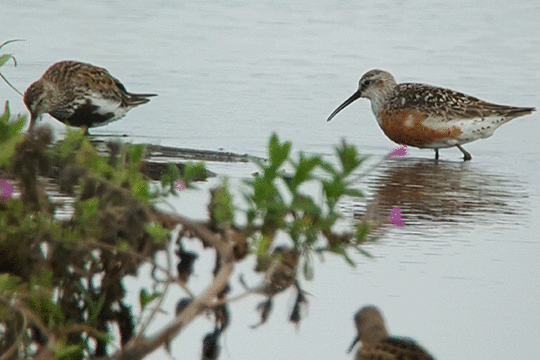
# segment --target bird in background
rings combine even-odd
[[[29,86],[24,95],[24,101],[31,114],[30,129],[34,126],[36,121],[40,119],[43,114],[47,113],[64,124],[72,126],[89,128],[101,126],[120,119],[132,108],[150,101],[149,97],[157,96],[154,94],[137,94],[129,93],[121,82],[110,74],[106,69],[86,63],[75,61],[60,61],[49,67],[40,79]]]
[[[388,138],[397,143],[422,148],[433,148],[435,152],[435,160],[439,158],[439,149],[456,146],[464,155],[464,160],[471,160],[472,156],[460,145],[480,139],[490,137],[498,127],[515,118],[529,114],[536,110],[534,107],[518,107],[493,104],[453,90],[417,83],[397,83],[391,74],[382,70],[371,70],[364,74],[359,82],[358,90],[334,111],[326,121],[329,121],[344,108],[359,98],[368,98],[371,102],[372,110],[381,128]]]
[[[374,305],[367,305],[360,309],[356,314],[354,318],[358,333],[349,350],[350,353],[358,341],[362,342],[362,346],[358,351],[355,358],[357,360],[435,360],[430,354],[413,340],[409,338],[397,337],[389,336],[384,320],[379,310]]]

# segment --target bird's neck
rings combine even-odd
[[[375,116],[378,118],[381,111],[385,106],[389,100],[392,96],[397,85],[394,83],[390,84],[385,84],[385,86],[377,89],[377,91],[370,97],[372,110]]]
[[[385,327],[380,325],[376,325],[370,328],[369,331],[366,331],[361,340],[363,345],[363,347],[368,347],[372,345],[376,344],[385,339],[389,337],[388,333]]]

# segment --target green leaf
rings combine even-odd
[[[20,284],[21,280],[19,277],[6,273],[2,273],[1,275],[0,273],[0,293],[6,291],[11,291],[15,289]]]
[[[106,293],[102,293],[99,297],[97,302],[92,301],[88,301],[90,299],[88,298],[87,298],[87,302],[89,314],[88,322],[94,326],[98,325],[97,324],[97,320],[101,315],[102,310],[106,299]]]
[[[295,174],[290,178],[285,180],[291,192],[295,192],[298,187],[303,183],[310,180],[314,179],[314,175],[313,172],[315,168],[321,165],[321,159],[317,156],[309,157],[302,153],[300,153],[298,163],[291,162],[295,168]]]
[[[66,344],[59,342],[61,341],[56,341],[54,351],[55,359],[64,360],[73,359],[78,358],[80,353],[82,352],[83,347],[82,343],[81,345],[64,345]]]
[[[129,251],[130,249],[129,243],[126,241],[124,240],[122,240],[118,242],[117,246],[120,251]]]
[[[270,246],[271,242],[267,237],[263,236],[260,240],[257,249],[257,255],[259,256],[263,256],[267,255],[269,246]]]
[[[269,147],[270,167],[276,169],[280,167],[284,162],[287,158],[289,154],[291,146],[291,142],[285,142],[281,145],[277,136],[274,132],[270,138]]]
[[[346,251],[345,252],[344,250],[342,254],[346,262],[350,265],[354,267],[356,266],[356,263],[352,260],[354,259],[350,258]]]
[[[365,250],[361,248],[357,247],[358,252],[364,256],[368,257],[369,258],[375,258],[370,253]]]
[[[355,239],[358,244],[359,244],[365,241],[371,229],[371,227],[368,223],[364,222],[358,222],[355,226]]]
[[[0,67],[4,65],[5,63],[11,59],[13,59],[15,62],[15,58],[10,54],[4,54],[0,55]]]
[[[172,185],[176,179],[181,179],[182,177],[180,170],[176,164],[172,163],[168,163],[167,166],[167,173],[163,176],[167,175],[171,182]],[[187,163],[186,165],[186,169],[188,167]]]
[[[215,188],[212,192],[211,202],[209,208],[211,215],[212,222],[219,227],[228,225],[232,225],[234,222],[234,212],[233,199],[229,189],[227,178],[223,178],[221,185]]]
[[[72,162],[75,155],[82,145],[85,139],[84,131],[80,129],[68,127],[66,134],[66,136],[57,148],[57,152],[61,159],[67,163]]]
[[[32,288],[42,287],[47,288],[52,286],[53,280],[53,272],[50,270],[42,270],[44,271],[40,271],[37,275],[32,275],[30,280],[30,284]]]
[[[132,163],[137,164],[141,161],[146,150],[146,146],[138,144],[140,145],[133,145],[130,154],[130,159]]]
[[[183,179],[188,182],[190,182],[200,178],[205,178],[207,174],[206,164],[203,162],[199,162],[195,163],[191,162],[187,162],[189,163],[184,164],[184,170]]]
[[[168,240],[170,236],[170,232],[162,227],[161,223],[145,223],[144,226],[145,231],[153,238],[156,243],[163,243]]]
[[[149,200],[150,196],[150,192],[148,183],[143,179],[141,178],[137,178],[133,180],[132,193],[139,199],[145,201]]]
[[[26,122],[26,116],[19,116],[15,118],[12,118],[9,108],[9,102],[6,101],[4,113],[0,117],[0,167],[9,165],[10,159],[13,155],[18,144],[23,138],[21,131]]]
[[[291,208],[295,210],[300,210],[306,214],[319,215],[321,214],[322,210],[314,201],[311,197],[303,195],[299,196],[296,196],[291,203]]]
[[[355,170],[361,163],[365,159],[362,157],[360,157],[355,147],[351,145],[347,145],[346,143],[342,143],[341,146],[336,148],[336,152],[340,161],[344,176],[347,176]]]
[[[346,188],[343,194],[344,195],[352,197],[357,197],[361,198],[365,196],[364,195],[362,191],[357,189],[347,188]]]
[[[141,310],[144,310],[147,306],[149,304],[156,299],[162,296],[162,294],[163,293],[154,291],[153,293],[150,293],[145,289],[144,288],[140,290],[139,298],[140,302]]]
[[[257,175],[253,182],[253,188],[254,192],[252,198],[255,203],[258,204],[264,201],[273,197],[276,192],[275,187],[264,178]]]
[[[307,257],[306,259],[303,266],[303,273],[306,280],[310,281],[313,279],[314,275],[314,270],[310,260]]]

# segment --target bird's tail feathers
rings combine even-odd
[[[129,105],[135,106],[149,102],[151,100],[148,98],[153,97],[158,95],[156,94],[138,94],[128,93],[128,101]]]

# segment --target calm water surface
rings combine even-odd
[[[422,82],[453,88],[497,103],[540,107],[540,3],[533,1],[496,2],[486,1],[304,1],[276,1],[269,3],[250,1],[95,1],[91,2],[3,0],[0,18],[2,40],[21,38],[27,41],[11,44],[4,49],[17,57],[20,66],[1,69],[21,91],[40,76],[51,63],[73,58],[106,67],[133,92],[155,92],[160,95],[148,104],[131,111],[125,119],[93,131],[97,134],[128,134],[127,140],[188,148],[232,151],[264,156],[267,139],[274,130],[294,144],[295,149],[329,155],[343,137],[377,161],[396,146],[379,130],[367,101],[356,101],[329,124],[325,121],[330,112],[356,89],[358,78],[369,69],[382,68],[392,72],[398,81]],[[352,315],[364,303],[375,303],[383,309],[392,333],[414,337],[439,359],[531,359],[540,357],[540,224],[539,117],[535,114],[505,124],[492,138],[464,146],[473,156],[473,162],[463,163],[458,149],[441,150],[441,162],[432,161],[433,151],[411,149],[406,159],[387,161],[356,184],[368,195],[364,200],[348,199],[341,208],[351,221],[366,214],[383,220],[393,206],[401,206],[406,225],[403,229],[384,224],[378,230],[379,242],[366,247],[375,259],[354,256],[359,264],[355,269],[332,257],[317,265],[314,281],[304,285],[311,294],[309,315],[298,330],[286,323],[294,295],[279,296],[270,323],[253,331],[247,326],[257,322],[256,297],[233,305],[234,321],[223,342],[222,359],[266,359],[275,358],[352,359],[345,351],[354,335]],[[191,325],[173,346],[174,358],[196,359],[200,357],[200,341],[211,325],[202,318]],[[205,192],[187,191],[173,205],[191,217],[203,217],[207,199]],[[231,177],[232,184],[255,170],[251,164],[211,164],[209,169]],[[0,83],[0,100],[10,100],[13,112],[26,112],[20,97]],[[141,281],[132,280],[134,300]],[[200,186],[204,190],[216,185],[216,179]],[[175,292],[168,301],[172,307],[180,294]],[[249,273],[250,261],[239,269]],[[45,119],[62,132],[63,126]],[[200,261],[201,270],[213,266]]]

